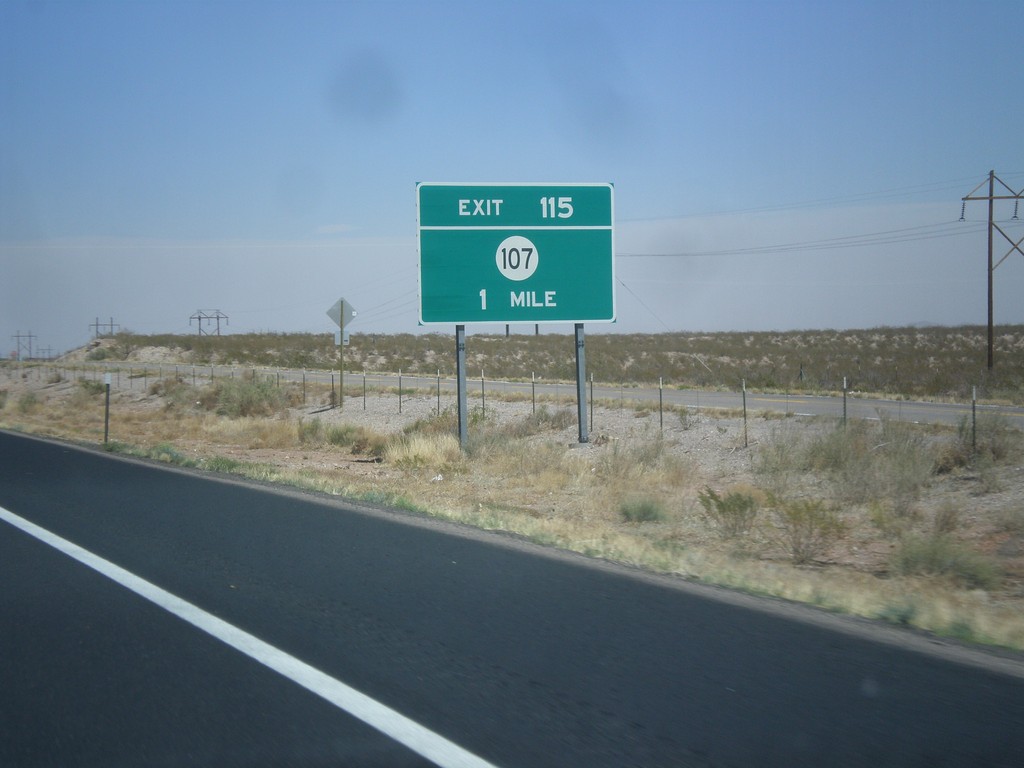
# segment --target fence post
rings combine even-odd
[[[972,453],[976,453],[977,450],[976,445],[976,385],[972,389]]]
[[[441,370],[437,369],[437,381],[436,379],[437,387],[437,415],[440,416],[441,410],[441,388],[440,371]]]
[[[591,371],[590,378],[590,430],[593,431],[594,425],[594,375]]]
[[[742,379],[742,397],[743,411],[744,433],[744,448],[749,447],[748,440],[747,408],[747,406],[745,379]]]
[[[398,394],[399,414],[403,413],[402,412],[402,371],[403,370],[399,369],[398,374]]]
[[[481,393],[482,413],[482,417],[486,418],[486,403],[485,386],[484,371],[485,370],[481,369]]]
[[[663,377],[659,377],[659,429],[663,434]]]
[[[111,377],[110,373],[104,374],[105,396],[104,432],[104,445],[108,444],[109,434],[109,423],[110,401]]]
[[[847,377],[843,376],[843,417],[842,421],[844,428],[847,423]]]

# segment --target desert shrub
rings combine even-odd
[[[326,426],[319,420],[300,420],[296,429],[300,444],[318,446],[329,445],[348,449],[354,454],[358,454],[383,457],[388,437],[365,427],[345,423]]]
[[[989,457],[995,463],[1002,463],[1019,452],[1022,442],[1022,433],[1011,424],[1007,417],[998,413],[984,412],[978,416],[976,434],[976,449],[979,454]]]
[[[943,535],[952,533],[960,526],[959,510],[953,503],[947,500],[942,503],[936,511],[933,520],[933,532],[937,535]]]
[[[705,521],[724,539],[729,539],[747,535],[755,523],[759,510],[759,503],[753,494],[740,491],[729,491],[723,497],[708,487],[698,493],[698,500],[702,508]]]
[[[1018,534],[1024,533],[1024,506],[1020,506],[1015,508],[1008,508],[999,513],[997,519],[1001,531]]]
[[[836,513],[827,507],[823,501],[815,499],[780,499],[776,497],[771,500],[778,539],[795,564],[808,564],[824,555],[845,532],[846,526]]]
[[[759,478],[761,486],[780,496],[786,495],[790,487],[814,468],[815,444],[823,438],[817,434],[819,426],[815,423],[806,428],[800,428],[795,424],[789,423],[773,428],[768,439],[756,445],[752,454],[752,469]]]
[[[890,500],[874,500],[868,503],[868,519],[883,535],[891,539],[898,539],[907,531],[920,516],[915,510],[898,510]]]
[[[244,380],[231,378],[218,380],[209,389],[206,396],[200,398],[200,402],[210,406],[219,414],[232,418],[271,415],[283,409],[285,401],[282,391],[272,382],[266,379]]]
[[[904,599],[886,605],[882,607],[875,613],[875,617],[881,620],[900,625],[909,626],[917,616],[919,609],[915,602],[909,599]]]
[[[429,435],[415,433],[391,438],[384,447],[383,456],[386,461],[404,469],[420,469],[425,468],[435,471],[449,471],[462,461],[462,454],[457,437],[451,434]]]
[[[696,409],[692,410],[686,406],[678,406],[676,410],[681,426],[683,430],[688,430],[697,425],[699,418]]]
[[[644,498],[624,501],[620,506],[620,515],[624,521],[633,523],[656,522],[666,519],[666,514],[660,503],[654,499]]]
[[[563,408],[552,411],[542,404],[534,413],[520,419],[509,426],[509,431],[516,436],[530,436],[546,431],[559,431],[575,424],[577,416],[571,409]]]
[[[821,472],[829,481],[835,498],[845,503],[860,504],[884,501],[891,504],[894,515],[910,515],[913,503],[919,498],[921,490],[932,478],[935,465],[935,455],[924,434],[917,426],[884,418],[879,425],[864,421],[852,421],[802,441],[795,439],[774,439],[759,451],[754,469],[767,478],[769,486],[779,493],[785,490],[784,481],[801,471]]]
[[[322,440],[323,426],[321,421],[317,419],[307,421],[300,418],[297,431],[299,440],[301,444],[305,444],[318,445]]]
[[[183,454],[173,445],[169,443],[161,443],[148,450],[148,456],[158,461],[165,462],[179,466],[194,466],[196,462]]]
[[[213,456],[206,459],[202,462],[202,466],[211,471],[217,472],[230,473],[238,471],[244,464],[240,461],[229,457],[221,456]]]
[[[916,575],[946,576],[962,587],[988,589],[998,586],[1002,576],[998,564],[993,560],[961,544],[948,534],[936,533],[929,536],[907,536],[902,539],[890,558],[890,567],[894,574],[905,576]]]
[[[19,413],[24,414],[30,413],[38,407],[40,400],[34,392],[28,391],[19,396],[17,403],[17,409]]]
[[[420,419],[405,427],[403,431],[408,435],[416,433],[427,435],[454,434],[458,431],[458,413],[454,407],[449,407],[439,414]]]
[[[934,467],[936,473],[944,474],[969,465],[973,454],[972,437],[972,427],[969,418],[965,416],[959,420],[955,434],[939,448]]]
[[[921,430],[915,425],[884,418],[881,423],[881,442],[872,448],[878,470],[875,474],[879,481],[877,492],[890,498],[898,515],[910,514],[911,506],[920,496],[922,488],[928,484],[934,473],[935,455]]]
[[[99,381],[84,379],[79,379],[77,383],[80,391],[90,396],[104,393],[106,389],[106,385],[103,382]]]
[[[825,431],[815,436],[803,446],[803,465],[811,469],[835,473],[857,473],[862,468],[853,466],[869,455],[870,446],[869,423],[857,420],[837,424],[836,428]]]
[[[191,405],[197,402],[194,396],[194,390],[181,376],[171,376],[155,380],[149,384],[147,391],[150,395],[165,398],[165,407],[169,409]]]
[[[328,428],[326,436],[327,442],[332,445],[349,448],[353,454],[383,457],[388,443],[388,437],[365,427],[346,424],[342,424]]]
[[[8,390],[0,390],[0,410],[3,410],[6,406],[8,399]]]
[[[966,416],[959,420],[955,434],[940,450],[935,466],[935,472],[949,472],[959,468],[971,466],[979,462],[987,462],[992,465],[1001,463],[1019,451],[1022,441],[1022,435],[1003,414],[983,412],[978,415],[976,422]]]
[[[876,460],[880,457],[873,449],[877,443],[872,438],[869,423],[861,421],[851,421],[845,426],[824,433],[811,440],[805,447],[804,463],[808,468],[822,472],[830,479],[835,497],[845,502],[856,504],[865,503],[877,497],[883,483],[879,477],[880,463]]]
[[[640,477],[661,466],[666,454],[664,440],[660,436],[627,444],[615,442],[610,449],[602,454],[597,463],[596,470],[599,477],[619,480]]]

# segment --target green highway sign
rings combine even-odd
[[[611,184],[484,184],[418,183],[417,190],[419,247],[420,323],[467,324],[471,323],[612,322],[615,318],[613,223],[613,188]]]

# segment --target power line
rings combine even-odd
[[[621,278],[617,278],[619,282],[634,299],[653,317],[664,327],[666,331],[671,332],[672,329],[640,298]]]
[[[875,200],[891,199],[929,192],[940,192],[960,187],[975,178],[974,176],[893,188],[876,191],[817,198],[808,200],[736,209],[729,209],[697,214],[669,215],[654,217],[642,217],[619,220],[623,222],[637,222],[714,216],[807,209],[840,203],[857,203]],[[1006,179],[1016,176],[1024,176],[1024,172],[1003,175]]]
[[[669,253],[618,253],[617,258],[678,258],[783,253],[813,250],[828,250],[916,242],[971,234],[971,230],[966,230],[956,222],[943,222],[938,224],[931,224],[885,231],[805,241],[739,248]]]

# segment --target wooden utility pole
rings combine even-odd
[[[1019,202],[1024,194],[1024,190],[1015,191],[995,175],[995,171],[990,171],[987,179],[988,191],[987,195],[975,194],[986,185],[984,181],[963,198],[961,221],[963,221],[967,201],[984,200],[988,201],[987,268],[987,286],[988,298],[987,321],[987,366],[990,371],[994,368],[994,271],[1015,251],[1024,255],[1021,245],[1024,241],[1024,236],[1015,241],[996,223],[994,213],[994,200],[1015,200],[1015,205],[1013,219],[1019,219]],[[1011,245],[1010,250],[995,264],[993,259],[994,235],[997,230]],[[997,182],[1008,194],[995,194]]]

